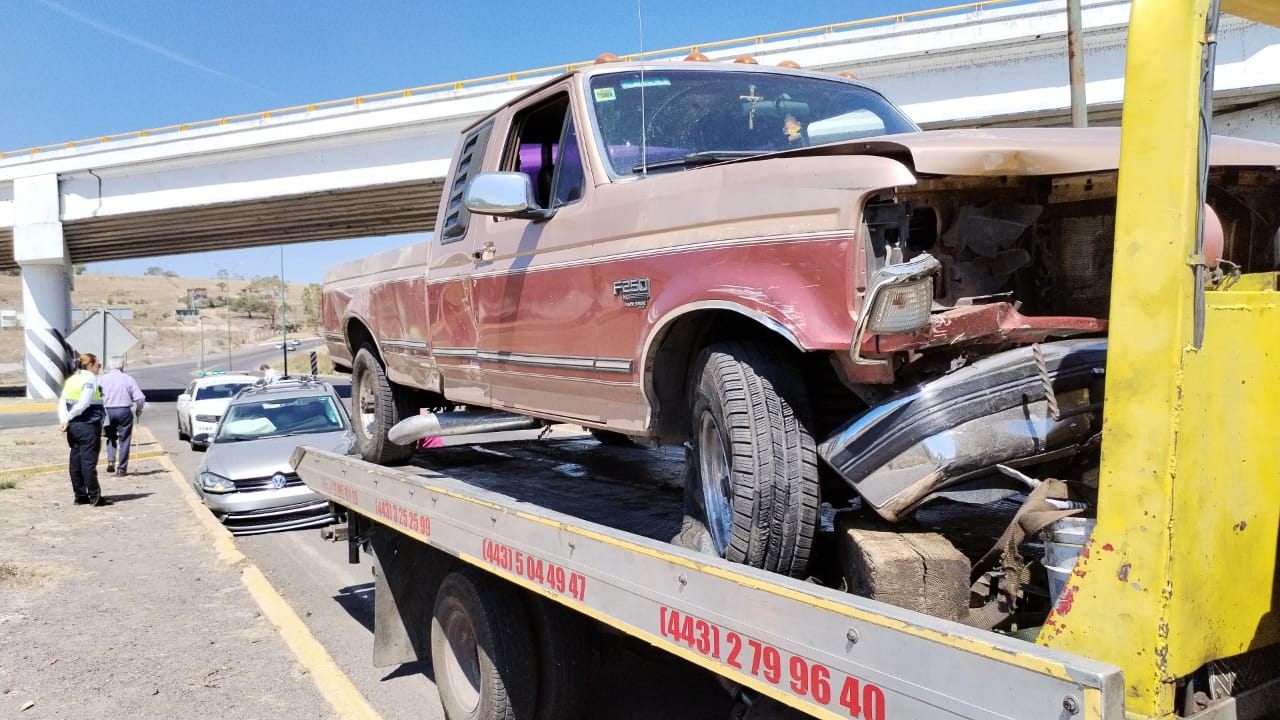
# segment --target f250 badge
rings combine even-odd
[[[617,280],[613,282],[613,294],[621,297],[625,307],[646,307],[650,296],[650,280],[646,277]]]

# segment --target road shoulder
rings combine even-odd
[[[0,548],[0,658],[0,717],[105,717],[127,708],[138,717],[199,718],[377,718],[288,606],[199,501],[166,456],[140,457],[161,448],[149,431],[140,427],[134,444],[139,456],[127,478],[101,475],[104,493],[117,501],[110,507],[73,506],[66,472],[8,473],[0,497]],[[48,465],[66,457],[66,444],[55,427],[0,430],[0,470]]]

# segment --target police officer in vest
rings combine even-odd
[[[66,432],[69,449],[69,469],[76,503],[95,506],[109,505],[113,502],[102,496],[97,475],[97,465],[101,447],[102,427],[104,415],[103,401],[96,374],[101,369],[97,357],[92,354],[81,354],[78,359],[79,370],[66,379],[57,408],[61,431]]]

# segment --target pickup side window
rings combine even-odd
[[[520,113],[513,122],[513,134],[502,170],[523,172],[529,177],[539,206],[545,208],[556,207],[575,200],[581,196],[585,177],[577,141],[577,135],[569,108],[568,95],[560,95],[548,101]]]
[[[441,244],[448,244],[461,239],[465,233],[470,214],[463,201],[466,188],[470,179],[479,169],[493,123],[488,123],[475,130],[464,139],[457,166],[454,171],[445,201],[447,205],[440,234]]]

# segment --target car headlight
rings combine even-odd
[[[213,415],[199,414],[195,416],[196,420],[200,422],[213,423],[217,423],[219,419],[219,415]]]
[[[869,282],[851,346],[851,355],[856,363],[874,363],[883,361],[861,359],[860,355],[861,347],[865,335],[913,332],[927,326],[931,316],[933,293],[933,277],[941,268],[939,261],[926,252],[908,262],[885,266],[874,273]]]
[[[227,493],[236,491],[235,485],[230,479],[209,471],[201,471],[199,474],[200,485],[205,491],[215,493]]]

